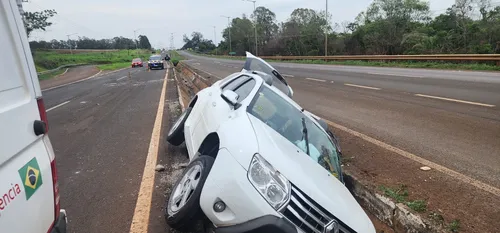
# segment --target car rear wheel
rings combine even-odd
[[[181,114],[177,120],[172,126],[167,135],[167,141],[171,144],[175,146],[177,146],[181,144],[185,141],[184,134],[184,125],[192,109],[191,107],[185,109],[185,111]]]
[[[210,171],[215,160],[215,159],[209,156],[201,156],[189,164],[184,171],[180,179],[176,183],[173,188],[169,198],[166,204],[165,216],[167,224],[176,230],[185,231],[192,231],[199,221],[203,220],[203,215],[200,206],[200,198],[202,189]]]

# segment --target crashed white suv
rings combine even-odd
[[[192,230],[196,222],[205,216],[210,222],[210,232],[301,232],[328,233],[375,232],[373,225],[363,210],[343,184],[338,146],[332,134],[326,131],[319,119],[302,108],[290,98],[293,92],[286,82],[276,70],[262,60],[248,53],[244,69],[240,72],[231,75],[196,94],[186,109],[168,132],[167,140],[174,145],[179,145],[185,141],[190,161],[182,176],[175,184],[166,205],[166,221],[173,228],[184,231]]]

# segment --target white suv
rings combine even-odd
[[[23,23],[16,2],[12,0],[0,2],[0,44],[2,48],[0,55],[0,211],[0,231],[8,233],[66,233],[66,212],[60,208],[58,182],[56,168],[54,151],[47,135],[48,130],[46,110],[43,103],[41,91]]]
[[[243,71],[231,75],[196,94],[186,109],[168,132],[167,140],[174,145],[179,145],[185,141],[190,160],[189,164],[181,177],[174,186],[166,205],[166,221],[171,227],[181,230],[191,230],[195,222],[204,216],[211,222],[213,232],[303,232],[326,233],[375,232],[373,225],[363,210],[343,184],[338,146],[335,139],[329,133],[319,119],[302,108],[291,99],[293,92],[278,72],[260,58],[247,53],[247,59]]]

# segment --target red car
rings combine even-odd
[[[132,68],[137,67],[143,67],[143,63],[141,59],[140,58],[136,58],[132,60],[132,65],[131,63]]]

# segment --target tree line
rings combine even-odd
[[[255,52],[255,42],[254,25],[257,26],[258,55],[325,55],[325,33],[328,33],[328,55],[381,55],[466,53],[479,54],[500,53],[500,4],[494,3],[490,0],[456,0],[455,4],[433,18],[428,2],[423,0],[374,0],[371,5],[351,22],[330,23],[331,15],[326,15],[324,11],[301,8],[295,9],[287,20],[283,22],[277,22],[275,13],[264,7],[258,7],[250,17],[245,16],[233,18],[228,27],[223,30],[223,38],[217,47],[219,53],[229,54],[229,30],[231,34],[231,49],[238,55],[244,55],[245,51]],[[215,46],[212,41],[204,39],[202,33],[194,32],[189,39],[185,34],[183,49],[193,49],[201,52],[214,53]]]
[[[111,39],[93,39],[85,37],[80,37],[76,40],[56,40],[54,39],[50,41],[30,41],[30,45],[31,49],[72,49],[136,49],[136,45],[140,49],[153,49],[146,35],[139,35],[137,40],[132,39],[123,37],[115,37]]]

